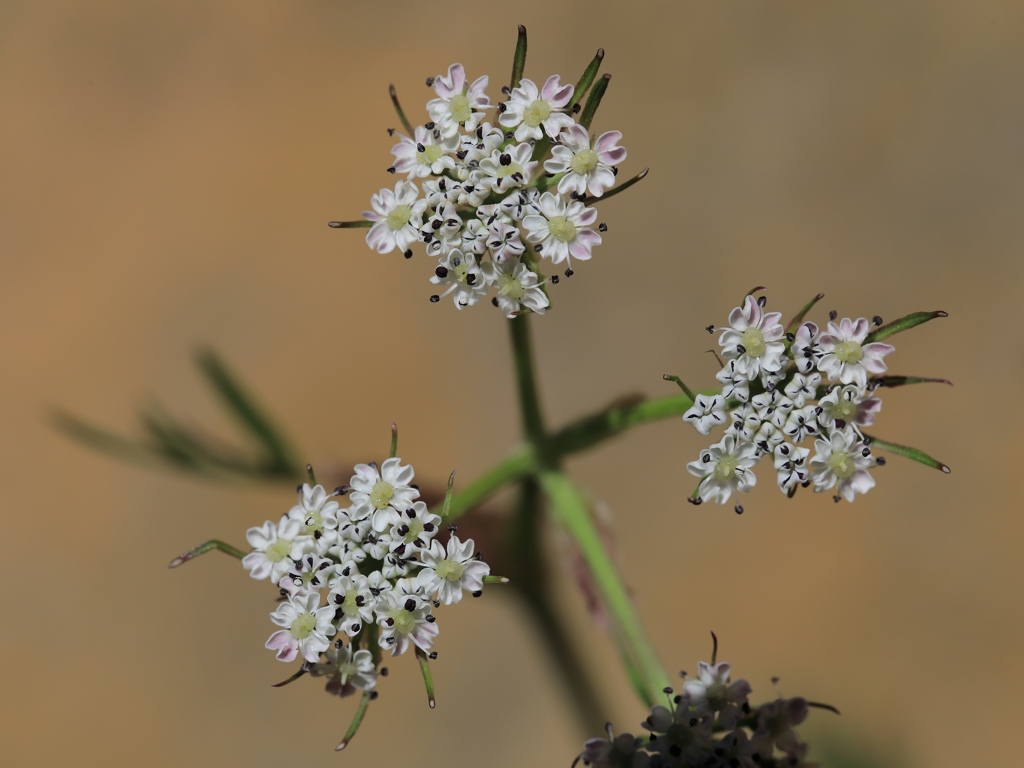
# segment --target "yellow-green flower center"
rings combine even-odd
[[[524,123],[531,127],[537,127],[550,115],[551,107],[545,100],[537,99],[532,102],[524,111]]]
[[[440,159],[443,154],[443,150],[440,145],[434,144],[426,145],[423,152],[417,152],[417,160],[421,163],[429,165]]]
[[[586,175],[595,169],[598,163],[598,157],[596,152],[591,149],[584,149],[574,155],[569,165],[572,171],[580,175]]]
[[[417,539],[424,529],[424,525],[422,521],[418,519],[414,519],[406,523],[408,530],[404,537],[405,543],[411,543]]]
[[[391,484],[381,479],[375,483],[369,495],[369,499],[373,507],[377,509],[384,509],[389,503],[394,494],[394,489]]]
[[[714,474],[717,479],[724,482],[729,481],[734,475],[739,463],[737,458],[731,455],[726,455],[717,461],[714,471]]]
[[[841,362],[846,363],[856,364],[862,359],[864,354],[862,346],[858,343],[854,341],[845,341],[836,344],[835,351],[836,356]]]
[[[507,165],[501,165],[499,164],[496,175],[497,178],[505,178],[522,172],[522,168],[521,164],[515,162],[511,162]]]
[[[398,205],[393,210],[388,213],[386,221],[387,225],[390,230],[399,230],[410,221],[412,213],[412,208],[408,205]]]
[[[464,566],[460,563],[456,561],[446,559],[441,561],[437,566],[435,570],[436,574],[441,578],[450,581],[457,581],[462,577],[464,570]]]
[[[857,404],[842,397],[830,410],[831,416],[836,419],[841,419],[849,422],[855,419],[857,411]]]
[[[576,237],[576,227],[574,223],[569,220],[564,216],[555,216],[549,219],[548,224],[549,232],[557,239],[563,242],[570,242]]]
[[[395,622],[393,626],[396,633],[404,634],[408,634],[415,628],[416,622],[415,618],[412,612],[404,609],[395,609],[389,613],[389,617]]]
[[[353,616],[357,615],[359,611],[359,607],[356,602],[358,594],[357,590],[352,589],[347,591],[343,602],[340,606],[346,616]]]
[[[310,633],[315,629],[316,623],[316,617],[310,613],[304,613],[297,618],[292,624],[290,628],[290,633],[294,639],[301,640],[307,638]]]
[[[516,300],[520,300],[525,293],[525,289],[521,282],[510,274],[500,274],[497,279],[498,290],[501,295],[509,297]]]
[[[464,123],[471,117],[472,113],[468,98],[465,94],[457,94],[450,99],[449,106],[452,119],[459,123]]]
[[[292,540],[278,538],[265,551],[266,557],[272,562],[279,562],[289,556],[292,546]]]
[[[347,662],[343,662],[338,665],[337,676],[343,686],[352,677],[356,676],[359,672],[357,665],[352,660]]]
[[[766,352],[766,344],[761,330],[757,328],[749,328],[741,334],[741,342],[746,350],[746,354],[752,357],[760,357]]]
[[[856,466],[853,460],[846,453],[832,453],[827,460],[828,465],[838,479],[842,480],[850,477],[856,470]]]

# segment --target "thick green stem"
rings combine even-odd
[[[537,460],[546,463],[550,456],[546,446],[547,440],[537,391],[529,326],[529,313],[516,316],[509,323],[516,373],[516,377],[524,435],[532,448]]]

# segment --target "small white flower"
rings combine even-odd
[[[374,222],[367,233],[366,240],[369,246],[380,253],[388,253],[395,249],[406,251],[411,243],[419,239],[419,231],[421,220],[427,204],[426,200],[417,200],[419,190],[414,182],[402,180],[397,183],[394,191],[385,188],[371,198],[372,211],[363,211],[364,219]]]
[[[326,661],[310,665],[310,674],[315,677],[329,677],[326,688],[329,693],[343,697],[350,695],[357,690],[369,691],[375,687],[377,675],[371,652],[364,649],[353,652],[352,646],[340,646],[336,644],[326,651]]]
[[[518,227],[511,221],[506,222],[498,218],[496,213],[488,225],[488,233],[486,245],[491,252],[494,261],[500,264],[511,258],[517,261],[520,256],[525,252],[526,246],[522,243]]]
[[[453,300],[459,309],[476,304],[487,292],[487,280],[476,259],[475,255],[455,249],[441,258],[430,281],[434,285],[449,286],[438,296],[438,300],[454,292]]]
[[[455,205],[447,200],[439,205],[424,224],[421,230],[421,237],[426,246],[426,252],[430,257],[448,253],[459,248],[462,241],[462,232],[464,224]]]
[[[874,423],[875,415],[881,408],[882,402],[880,398],[866,397],[867,393],[855,385],[835,387],[819,400],[818,405],[821,410],[817,418],[822,427],[841,430],[850,426],[855,432],[860,433],[860,427],[870,426]]]
[[[779,489],[788,494],[797,484],[801,484],[808,481],[810,474],[807,459],[810,452],[809,448],[782,443],[774,448],[774,463],[777,474],[777,481]]]
[[[560,131],[574,124],[573,118],[562,111],[571,102],[574,91],[574,85],[561,85],[559,75],[551,75],[540,90],[533,81],[523,78],[518,87],[513,89],[507,102],[499,105],[499,124],[507,128],[516,127],[515,138],[518,142],[541,139],[546,131],[548,137],[556,137]]]
[[[690,462],[687,466],[688,472],[703,479],[698,488],[698,496],[703,501],[717,501],[722,504],[726,504],[734,490],[746,492],[756,484],[756,478],[751,468],[758,462],[757,447],[752,443],[738,441],[733,435],[726,435],[720,442],[702,451],[698,461]]]
[[[749,389],[749,379],[737,373],[736,368],[737,361],[730,358],[716,375],[716,379],[723,385],[722,394],[726,399],[733,399],[745,403],[750,399]]]
[[[494,150],[501,148],[505,141],[505,134],[503,130],[484,121],[472,134],[462,136],[459,155],[463,164],[460,170],[460,178],[468,178],[468,172],[475,168],[484,158],[490,157]]]
[[[421,587],[412,579],[404,578],[399,580],[391,591],[383,593],[375,609],[378,624],[381,628],[379,644],[382,648],[390,648],[393,656],[403,654],[413,644],[425,651],[429,651],[439,631],[429,611],[431,605],[424,595]]]
[[[602,242],[601,235],[589,226],[596,221],[598,214],[595,208],[588,207],[577,201],[567,203],[561,196],[548,192],[541,195],[537,202],[539,213],[524,216],[522,223],[527,232],[527,240],[532,243],[541,243],[542,255],[557,264],[572,257],[582,260],[590,259],[594,247]]]
[[[319,485],[312,487],[307,482],[298,488],[298,503],[287,513],[289,518],[301,521],[303,525],[302,534],[313,536],[319,540],[328,531],[336,530],[338,526],[338,518],[339,506],[338,502],[330,499],[325,489]]]
[[[430,513],[426,503],[417,500],[411,507],[400,514],[397,520],[392,523],[389,533],[390,541],[387,550],[399,558],[407,559],[411,557],[418,551],[426,550],[431,540],[437,534],[441,519],[438,515]]]
[[[373,610],[378,601],[374,589],[379,589],[383,581],[379,572],[375,571],[370,579],[356,571],[350,575],[340,576],[327,596],[327,604],[335,609],[334,617],[338,624],[338,629],[353,638],[362,628],[363,623],[373,622]]]
[[[539,213],[538,202],[540,194],[536,188],[529,188],[512,193],[504,198],[499,204],[500,208],[515,221],[522,221],[526,216]]]
[[[533,148],[528,142],[493,150],[490,156],[479,161],[480,185],[496,193],[504,193],[511,189],[526,186],[531,180],[538,163],[531,160]]]
[[[291,594],[318,592],[328,585],[334,574],[336,565],[334,561],[314,554],[306,554],[298,559],[285,576],[283,576],[278,585],[282,589]]]
[[[871,328],[870,321],[864,317],[854,321],[844,317],[838,325],[832,322],[828,324],[826,332],[821,334],[819,345],[823,354],[817,365],[818,369],[825,373],[831,381],[838,381],[844,384],[855,384],[863,390],[867,385],[867,374],[882,374],[888,369],[882,358],[894,351],[893,346],[879,342],[863,344]]]
[[[517,258],[511,258],[503,262],[487,263],[482,268],[488,283],[497,287],[497,294],[493,300],[506,317],[511,318],[523,311],[523,307],[538,314],[544,314],[549,304],[549,300],[542,288],[537,275]]]
[[[793,400],[796,408],[801,408],[805,406],[808,400],[813,400],[817,395],[817,389],[821,382],[822,376],[818,373],[798,373],[794,374],[791,380],[785,385],[784,390],[785,395]]]
[[[450,154],[456,151],[460,143],[457,136],[445,138],[435,132],[431,132],[422,126],[415,126],[414,137],[399,136],[399,142],[392,147],[391,151],[396,159],[394,168],[397,173],[408,173],[410,180],[432,175],[439,176],[447,170],[453,170],[456,165],[455,158]]]
[[[731,665],[725,661],[710,665],[705,662],[698,662],[698,678],[688,680],[683,683],[683,690],[690,705],[697,708],[697,712],[703,714],[719,713],[718,719],[723,728],[727,730],[732,729],[743,714],[742,708],[752,690],[745,678],[729,683]]]
[[[377,464],[357,464],[354,469],[355,473],[351,478],[349,484],[352,490],[349,495],[353,505],[374,511],[386,510],[389,506],[398,511],[403,511],[410,508],[419,495],[418,490],[410,485],[415,475],[412,465],[401,465],[401,458],[395,457],[385,460],[378,470]],[[377,527],[374,523],[374,530],[383,531],[386,526]]]
[[[565,174],[559,181],[557,188],[561,194],[574,193],[579,196],[588,193],[598,198],[615,183],[615,174],[613,168],[624,160],[627,154],[624,148],[616,146],[623,136],[619,131],[612,131],[602,134],[593,144],[587,130],[581,125],[573,124],[557,136],[559,143],[551,151],[552,158],[544,162],[544,171],[555,174]]]
[[[874,460],[855,434],[851,431],[833,431],[827,440],[819,438],[815,442],[816,455],[810,460],[815,493],[829,490],[837,484],[840,495],[851,503],[857,493],[863,494],[875,486],[875,481],[867,469],[874,465]]]
[[[806,374],[814,370],[822,354],[818,346],[820,333],[817,325],[812,322],[804,322],[797,330],[791,349],[791,355],[795,362],[799,372]]]
[[[796,408],[791,412],[782,428],[783,433],[794,442],[799,443],[809,436],[814,436],[820,433],[818,406],[808,404],[800,408]]]
[[[708,397],[702,394],[697,394],[692,407],[683,414],[682,419],[692,424],[699,434],[706,435],[715,427],[726,423],[726,399],[721,395],[715,395]]]
[[[271,620],[283,629],[272,634],[265,644],[266,648],[277,651],[276,658],[281,661],[290,662],[300,654],[308,662],[317,662],[320,654],[330,646],[329,638],[337,634],[333,624],[334,608],[330,606],[318,607],[320,598],[319,592],[292,594],[287,601],[283,603],[270,616]]]
[[[483,115],[482,110],[490,109],[491,105],[485,92],[488,84],[488,76],[478,77],[467,89],[465,71],[461,64],[456,63],[449,67],[447,76],[440,75],[434,78],[433,85],[438,97],[428,102],[426,106],[431,119],[442,136],[455,136],[461,126],[468,132],[473,132]]]
[[[259,579],[269,578],[276,584],[290,569],[294,563],[304,552],[307,544],[311,543],[311,537],[301,535],[303,522],[284,516],[278,524],[268,521],[263,526],[248,529],[246,537],[253,550],[242,559],[242,566],[249,570],[252,578]]]
[[[454,532],[448,541],[447,549],[436,540],[431,542],[429,551],[421,551],[420,557],[423,567],[418,576],[418,580],[426,594],[436,594],[439,600],[446,605],[461,602],[463,590],[475,593],[482,589],[484,576],[490,574],[490,566],[474,557],[474,542],[471,538],[462,543]]]
[[[753,296],[747,295],[743,307],[734,308],[729,316],[730,328],[723,331],[718,343],[723,347],[722,357],[736,360],[734,373],[752,380],[762,372],[777,372],[783,367],[785,346],[780,340],[785,334],[780,322],[782,313],[763,313],[760,305]]]

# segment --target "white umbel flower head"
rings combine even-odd
[[[734,372],[750,381],[763,372],[773,373],[780,371],[784,364],[785,345],[781,340],[785,331],[780,323],[781,313],[764,313],[758,301],[752,296],[747,295],[743,306],[734,308],[728,317],[731,328],[724,330],[718,342],[724,348],[722,354],[723,358],[736,360]]]
[[[844,317],[839,324],[830,321],[825,332],[821,334],[819,345],[822,355],[816,366],[832,381],[838,381],[844,384],[855,384],[863,390],[867,385],[867,374],[882,374],[888,369],[882,358],[894,351],[894,346],[879,342],[863,344],[871,328],[870,321],[864,317],[854,321]]]
[[[428,102],[426,108],[442,137],[456,136],[461,127],[472,134],[483,116],[483,110],[489,109],[491,105],[485,92],[488,85],[488,76],[480,76],[467,88],[465,71],[461,64],[456,63],[449,67],[447,76],[441,75],[434,78],[433,86],[438,97]]]
[[[544,169],[547,173],[564,174],[556,187],[560,193],[581,195],[588,194],[599,198],[606,190],[614,185],[615,177],[613,167],[625,160],[627,154],[625,149],[616,144],[623,138],[620,131],[612,131],[602,134],[593,144],[587,130],[579,124],[574,124],[558,135],[559,144],[552,149],[552,157],[544,163]]]
[[[414,241],[419,240],[419,231],[427,202],[424,198],[417,201],[419,190],[414,182],[402,180],[397,183],[394,191],[384,188],[370,198],[373,211],[363,211],[364,219],[374,222],[367,233],[366,240],[369,246],[380,253],[388,253],[396,249],[405,252]]]
[[[688,463],[687,468],[690,473],[703,479],[698,488],[698,497],[703,501],[716,501],[722,504],[727,503],[734,490],[746,492],[756,484],[756,477],[751,469],[758,461],[757,447],[753,443],[740,441],[734,435],[726,435],[720,442],[701,451],[700,460]]]
[[[815,492],[828,491],[838,483],[838,493],[850,503],[857,493],[863,494],[875,486],[875,480],[867,470],[876,463],[853,430],[832,432],[827,439],[819,439],[815,441],[816,455],[810,460],[811,476]]]
[[[575,124],[574,119],[563,111],[573,98],[574,85],[561,85],[559,75],[551,75],[540,90],[532,80],[524,78],[520,81],[519,87],[513,89],[507,102],[499,105],[499,124],[507,128],[516,128],[515,139],[519,142],[525,142],[531,139],[540,140],[545,133],[550,137],[556,137],[562,130]]]
[[[560,196],[546,191],[537,201],[538,214],[526,215],[521,222],[527,231],[527,241],[541,244],[541,254],[556,264],[572,257],[581,260],[591,259],[593,248],[602,242],[602,236],[590,226],[597,220],[597,210],[577,201],[568,202]]]
[[[544,314],[549,304],[549,300],[542,288],[537,275],[517,259],[509,259],[503,262],[485,264],[482,268],[488,283],[497,288],[497,294],[493,300],[506,317],[511,318],[523,311],[523,307],[538,314]]]
[[[692,407],[683,414],[683,420],[691,423],[700,434],[706,435],[715,427],[727,423],[725,398],[717,394],[709,397],[702,394],[697,394]]]
[[[371,652],[364,649],[353,652],[352,646],[340,646],[336,644],[326,651],[326,661],[313,664],[308,668],[312,677],[328,677],[326,688],[327,692],[342,697],[349,696],[357,690],[370,691],[376,686],[377,674]]]
[[[330,646],[329,638],[337,634],[333,624],[334,608],[330,606],[319,607],[320,594],[315,593],[298,593],[290,596],[287,602],[282,603],[270,616],[271,620],[283,629],[273,633],[264,646],[277,651],[276,658],[281,661],[289,662],[294,660],[299,653],[308,662],[318,662],[320,654]]]
[[[447,549],[436,540],[432,541],[429,550],[419,553],[423,567],[418,576],[418,580],[427,595],[436,594],[438,599],[447,606],[461,601],[464,590],[475,593],[482,589],[484,576],[490,573],[489,565],[474,558],[475,543],[471,538],[461,543],[458,536],[453,533],[447,544]]]

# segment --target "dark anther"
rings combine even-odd
[[[835,421],[836,426],[838,429],[842,429],[846,427],[846,422],[844,419],[840,419],[836,418]]]
[[[787,333],[786,336],[787,341],[791,342],[792,344],[795,340],[795,334],[791,333]]]
[[[435,127],[435,122],[431,121],[426,123],[424,127],[428,130],[433,130]]]
[[[741,344],[742,345],[737,345],[737,349],[740,354],[742,354],[746,352],[746,348]]]
[[[765,296],[759,296],[757,299],[757,303],[759,307],[763,308],[766,304],[767,300]]]
[[[673,694],[673,688],[667,686],[663,688],[663,693],[669,695]]]
[[[705,329],[709,334],[713,334],[715,329],[715,325],[709,325],[705,327]]]
[[[837,311],[833,310],[832,309],[829,313],[829,317],[831,321],[835,320],[837,316]]]
[[[417,143],[417,151],[421,153],[425,152],[425,146],[421,143]]]
[[[432,623],[436,622],[436,618],[432,614],[428,614],[425,618],[426,618],[426,621]]]
[[[734,508],[735,513],[738,515],[742,515],[744,511],[744,509],[742,505],[737,504]]]
[[[405,610],[412,612],[411,611],[415,610],[416,606],[416,600],[412,598],[409,598],[405,601],[404,606]]]
[[[436,231],[441,228],[442,222],[438,219],[433,219],[430,223],[431,228]]]
[[[394,166],[390,166],[392,167],[387,168],[387,172],[392,175],[396,173],[396,169]]]
[[[877,326],[881,326],[883,324],[883,320],[880,316],[876,315],[872,318],[873,325],[874,324],[877,328]]]
[[[577,104],[574,104],[572,109],[572,113],[575,114],[579,113],[581,110],[581,106],[579,103],[575,103]]]
[[[507,104],[503,102],[498,104],[498,111],[499,113],[503,113],[505,112],[507,108]]]
[[[476,283],[476,275],[472,273],[466,276],[466,283],[471,286]]]
[[[426,80],[426,86],[428,87],[432,87],[435,79],[434,77],[428,77]]]
[[[601,233],[607,232],[608,228],[606,223],[602,222],[598,224],[598,229]]]
[[[435,608],[439,608],[441,604],[439,600],[435,599],[431,601],[433,605]]]
[[[456,151],[456,155],[459,160],[465,160],[466,156],[468,155],[468,151],[464,150]]]
[[[338,607],[335,612],[334,618],[335,620],[339,620],[344,616],[344,612],[343,608],[339,607]]]
[[[372,702],[372,700],[376,700],[379,696],[379,692],[375,691],[371,691],[369,694],[369,698]],[[389,641],[394,641],[394,638],[389,638]]]
[[[509,166],[512,161],[511,156],[507,153],[502,153],[499,157],[499,161],[500,165],[505,166]]]
[[[801,487],[805,488],[809,487],[810,483],[810,480],[808,480],[801,483]]]
[[[387,132],[389,136],[393,136],[397,129],[393,128],[387,128]]]
[[[702,502],[702,498],[698,496],[699,497],[688,497],[688,501],[694,505],[700,505]]]
[[[412,250],[411,249],[407,249],[403,254],[406,259],[411,259],[413,254]]]
[[[552,178],[557,174],[553,173],[545,173],[544,176],[546,178]]]
[[[870,456],[870,448],[865,447],[862,452],[862,456],[866,458],[866,457]]]
[[[512,89],[508,86],[506,85],[501,87],[501,93],[505,95],[510,95]]]
[[[493,306],[497,307],[499,306],[499,302],[497,297],[495,296],[496,297],[492,297],[491,302]]]
[[[430,302],[432,303],[436,303],[440,301],[440,296],[436,295],[432,295],[431,297],[430,295]]]
[[[886,463],[886,459],[883,457],[876,457],[876,465],[879,466],[884,466]]]
[[[550,279],[553,285],[554,284],[558,284],[560,279],[558,275],[553,275]]]
[[[542,244],[538,243],[533,246],[533,250],[539,254],[542,250]]]
[[[428,654],[428,656],[431,660],[435,660],[437,657],[438,653],[434,651]]]
[[[571,268],[567,268],[564,273],[565,277],[571,277],[574,273],[572,269]]]
[[[339,649],[343,647],[343,640],[339,639],[335,641],[334,645],[335,649]]]
[[[833,501],[837,503],[841,500],[841,497],[838,495],[834,495],[833,497]]]
[[[873,440],[869,437],[865,437],[862,441],[862,443],[866,446],[867,446],[871,445],[872,441]]]
[[[706,454],[701,457],[702,462],[704,463],[708,463],[711,459],[710,454]]]
[[[617,166],[613,166],[612,168],[613,176],[617,176],[619,172],[619,170]]]
[[[482,590],[478,590],[471,593],[474,598],[479,598],[482,594]]]

